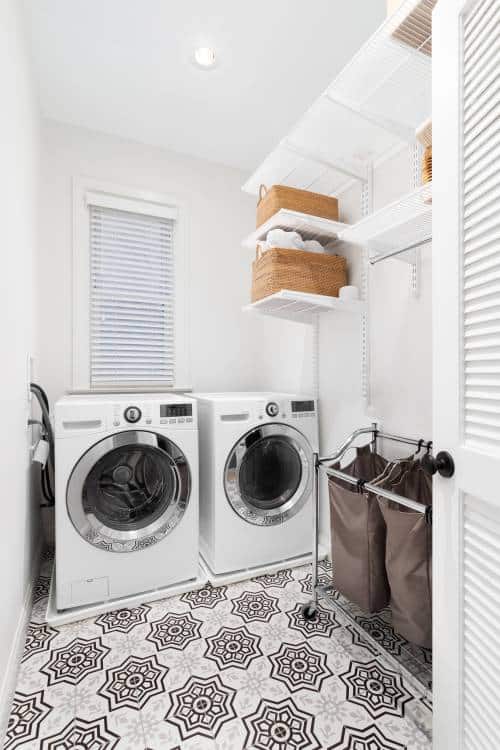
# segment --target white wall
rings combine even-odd
[[[310,326],[242,313],[241,307],[249,301],[252,252],[241,249],[241,238],[255,222],[255,201],[240,191],[245,175],[239,171],[121,139],[49,121],[43,124],[42,219],[40,284],[48,292],[40,297],[38,316],[40,331],[40,378],[53,400],[71,387],[71,269],[72,238],[72,177],[81,175],[154,191],[177,194],[188,203],[190,218],[189,235],[191,275],[190,338],[192,357],[192,386],[197,390],[275,389],[308,392],[312,387]],[[372,267],[370,304],[372,413],[381,419],[387,429],[426,436],[430,433],[430,350],[431,344],[430,253],[424,250],[420,298],[410,297],[409,265],[393,259]],[[357,317],[338,313],[320,316],[320,381],[322,450],[331,449],[366,417],[360,395],[360,326]],[[374,172],[374,209],[378,208],[411,188],[410,152],[405,150]],[[342,219],[355,222],[360,216],[360,190],[356,186],[340,198]],[[338,250],[347,256],[351,283],[361,284],[360,248],[341,246]]]
[[[361,397],[361,327],[359,318],[348,314],[333,313],[319,316],[319,355],[320,451],[324,454],[331,452],[356,428],[369,425],[372,417],[378,418],[386,431],[427,439],[432,438],[431,399],[432,377],[431,366],[431,250],[428,245],[421,253],[420,293],[417,299],[411,296],[409,265],[392,258],[370,268],[369,324],[370,328],[370,377],[371,403],[368,411]],[[267,325],[262,346],[266,354],[260,376],[260,383],[263,388],[276,389],[287,388],[308,390],[312,385],[311,328],[301,324],[271,319]],[[374,171],[373,206],[375,210],[412,190],[411,150],[406,148]],[[339,197],[341,220],[349,222],[357,221],[361,215],[361,189],[357,185]],[[362,267],[360,248],[339,243],[334,249],[348,258],[349,282],[360,286]],[[327,536],[329,524],[326,502],[326,483],[322,483],[323,508],[322,519],[323,537]],[[386,448],[389,455],[405,455],[405,448],[389,443]],[[272,356],[273,350],[279,350],[279,357]]]
[[[87,130],[48,121],[43,124],[41,264],[39,282],[45,291],[40,300],[38,315],[40,339],[40,380],[47,389],[51,402],[71,387],[71,269],[72,247],[72,180],[74,176],[84,176],[145,190],[171,194],[186,202],[189,214],[188,239],[190,255],[190,326],[188,335],[191,351],[192,387],[197,390],[253,389],[259,375],[254,353],[260,324],[240,310],[249,301],[251,252],[240,249],[242,236],[255,222],[255,201],[240,191],[245,175],[240,171]]]
[[[430,439],[432,435],[432,362],[431,247],[427,246],[421,250],[420,265],[420,291],[417,299],[411,296],[408,266],[396,260],[384,262],[374,267],[371,278],[371,379],[373,413],[382,420],[383,426],[387,431]]]
[[[391,432],[426,438],[431,434],[431,255],[429,246],[421,252],[420,294],[416,299],[410,292],[410,266],[398,259],[389,259],[370,267],[369,298],[370,380],[371,400],[369,414],[381,420],[383,428]],[[338,316],[322,316],[320,343],[320,388],[323,450],[331,450],[364,420],[365,408],[359,397],[361,370],[359,327],[353,320],[343,322]],[[375,170],[373,185],[373,210],[380,208],[412,190],[411,150],[401,152]],[[344,220],[354,221],[360,218],[360,188],[354,188],[339,199]],[[362,267],[360,248],[340,248],[340,252],[347,251],[351,277],[359,285]]]
[[[191,273],[189,335],[192,354],[192,384],[195,390],[284,390],[307,393],[312,391],[312,339],[310,326],[241,313],[249,298],[252,251],[241,250],[241,238],[255,223],[255,202],[239,190],[246,176],[239,171],[110,136],[52,122],[43,123],[42,217],[40,283],[47,293],[41,295],[38,315],[40,342],[39,377],[53,401],[71,386],[71,265],[72,243],[72,177],[80,175],[154,191],[177,194],[188,203],[190,216],[189,236]],[[379,418],[386,430],[427,438],[431,433],[431,358],[430,249],[422,252],[420,297],[411,297],[409,265],[392,259],[371,268],[369,315],[371,352],[370,359],[371,415]],[[361,395],[361,328],[359,318],[346,314],[320,315],[319,350],[320,442],[322,452],[333,450],[354,428],[370,422]],[[411,189],[411,153],[405,149],[374,171],[374,210]],[[341,219],[352,222],[360,218],[360,190],[357,186],[340,196]],[[361,286],[361,249],[342,245],[337,250],[348,257],[350,282]]]
[[[37,240],[38,146],[38,108],[31,81],[30,62],[17,0],[0,0],[0,89],[2,93],[2,113],[0,121],[0,233],[2,248],[2,270],[0,274],[1,335],[2,349],[0,376],[0,395],[2,422],[0,433],[0,486],[2,490],[2,529],[0,549],[0,568],[2,579],[2,611],[0,619],[0,744],[2,739],[16,673],[18,649],[24,642],[24,627],[37,548],[37,503],[30,491],[30,472],[27,383],[27,356],[35,350],[33,331],[35,249]]]

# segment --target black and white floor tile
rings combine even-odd
[[[328,588],[330,596],[335,599],[341,609],[348,613],[370,637],[371,641],[364,639],[362,633],[354,626],[348,626],[352,633],[353,641],[369,650],[371,648],[375,655],[381,650],[373,647],[375,642],[382,649],[393,657],[395,661],[411,674],[423,687],[429,695],[432,688],[432,650],[420,647],[409,642],[403,637],[395,632],[392,626],[392,617],[390,607],[375,614],[367,614],[362,612],[357,605],[347,600],[331,587],[332,563],[326,559],[319,563],[319,582]],[[311,576],[305,579],[305,585],[310,592]]]
[[[340,608],[321,607],[316,621],[304,621],[300,605],[308,600],[309,567],[283,571],[225,587],[206,589],[56,628],[44,623],[51,561],[44,558],[38,584],[4,750],[280,750],[430,750],[431,711],[425,695],[365,640],[363,627],[351,621]],[[381,621],[382,639],[397,650],[397,641],[386,633],[386,620]]]
[[[392,616],[389,608],[375,615],[365,615],[354,605],[345,601],[341,602],[355,619],[357,623],[367,633],[389,654],[402,666],[412,674],[429,692],[432,688],[432,651],[410,643],[403,637],[395,632],[391,624]]]

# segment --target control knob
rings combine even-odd
[[[141,419],[142,413],[138,406],[128,406],[124,412],[124,416],[125,420],[129,423],[136,423]]]
[[[279,411],[279,405],[275,402],[269,402],[266,406],[266,412],[269,417],[275,417],[278,415]]]

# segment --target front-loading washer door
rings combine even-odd
[[[191,487],[190,469],[186,457],[177,445],[165,437],[149,431],[126,431],[104,438],[89,449],[75,465],[68,483],[66,500],[68,514],[76,530],[89,543],[99,548],[115,552],[129,552],[145,548],[159,542],[179,523],[187,508]]]
[[[244,520],[256,525],[275,525],[282,524],[299,512],[306,502],[311,492],[312,474],[312,449],[305,437],[297,430],[288,425],[272,423],[259,426],[249,431],[234,445],[227,459],[224,474],[224,485],[227,498],[234,511]]]

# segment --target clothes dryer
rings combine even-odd
[[[193,393],[199,404],[200,446],[200,551],[212,574],[216,576],[237,571],[255,569],[278,563],[289,564],[312,551],[312,511],[313,453],[318,447],[318,427],[315,398],[282,393]]]

